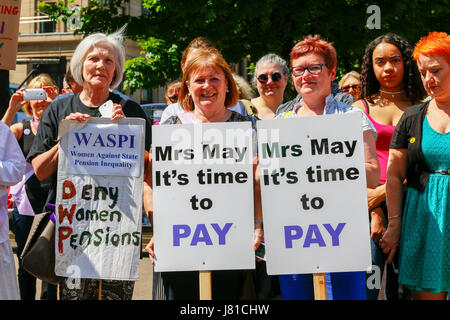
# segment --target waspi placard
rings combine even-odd
[[[144,119],[128,118],[117,120],[112,124],[109,119],[93,118],[86,123],[81,124],[76,121],[62,120],[59,130],[61,137],[59,152],[56,209],[56,260],[55,271],[57,275],[68,277],[117,280],[137,280],[141,240],[143,174],[137,174],[143,172],[144,158]],[[105,153],[104,148],[108,148],[108,154],[131,155],[126,161],[130,166],[115,166],[105,165],[102,171],[100,155]],[[78,153],[85,153],[92,162],[99,161],[98,167],[87,162],[83,165],[78,154],[73,154],[74,149]],[[106,138],[113,133],[116,137],[115,144]],[[82,137],[84,133],[83,148],[76,137]],[[118,131],[123,136],[121,145]],[[101,147],[98,139],[104,139]],[[131,143],[130,136],[136,136]]]
[[[321,273],[326,272],[365,271],[371,264],[369,227],[363,141],[360,114],[347,114],[345,115],[325,115],[321,116],[258,122],[258,146],[261,175],[262,200],[266,246],[267,274]]]

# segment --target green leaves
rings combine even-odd
[[[372,3],[366,0],[324,0],[320,1],[276,0],[142,0],[143,14],[139,17],[132,17],[123,14],[124,6],[130,0],[91,0],[86,8],[81,8],[80,15],[81,22],[79,32],[86,34],[97,32],[114,32],[127,23],[127,36],[131,39],[136,40],[142,49],[140,57],[127,61],[124,86],[132,91],[141,88],[158,87],[180,76],[180,60],[182,52],[191,40],[199,36],[204,36],[213,42],[223,54],[228,62],[238,62],[245,57],[249,57],[254,63],[262,56],[270,52],[277,53],[289,62],[290,48],[307,34],[318,34],[334,43],[338,56],[338,76],[354,69],[358,71],[365,47],[372,40],[383,33],[392,32],[400,34],[413,44],[422,36],[433,30],[448,31],[448,18],[450,14],[449,0],[432,1],[420,0],[380,0],[375,3],[380,8],[381,20],[381,29],[368,29],[366,25],[369,15],[366,10]],[[49,13],[52,18],[66,21],[69,16],[65,2],[60,0],[56,3],[39,4],[42,11]]]

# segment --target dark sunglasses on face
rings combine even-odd
[[[277,82],[281,80],[282,76],[281,73],[277,72],[275,72],[271,74],[273,75],[264,74],[260,74],[257,78],[258,81],[262,84],[264,84],[268,82],[269,76],[270,76],[273,82]]]
[[[172,103],[176,103],[178,100],[178,95],[173,95],[171,96],[167,96],[167,97]]]
[[[342,87],[341,90],[345,92],[351,91],[349,90],[351,89],[356,90],[360,88],[360,86],[355,84],[356,85],[347,85]]]

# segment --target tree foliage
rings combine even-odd
[[[87,8],[81,8],[81,27],[76,31],[86,34],[97,32],[112,32],[127,23],[127,36],[131,39],[136,40],[142,49],[140,57],[127,61],[124,86],[132,91],[139,88],[158,87],[179,76],[181,53],[190,41],[197,36],[203,36],[211,40],[221,51],[229,62],[237,62],[246,56],[255,63],[262,55],[272,52],[279,54],[288,61],[291,48],[298,41],[308,34],[318,34],[334,43],[338,53],[339,75],[351,70],[359,70],[359,64],[367,44],[376,37],[387,32],[394,32],[400,34],[413,44],[430,31],[449,31],[448,18],[450,14],[449,0],[393,0],[370,1],[364,0],[324,0],[320,1],[280,0],[147,0],[142,0],[143,14],[139,17],[131,17],[122,13],[120,4],[130,0],[91,0]],[[63,0],[53,4],[40,5],[41,10],[50,13],[53,18],[65,21],[70,15]],[[381,29],[369,29],[366,23],[371,14],[367,12],[367,8],[375,3],[380,9]]]

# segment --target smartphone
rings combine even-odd
[[[265,262],[265,243],[263,242],[261,242],[259,246],[255,252],[255,255],[258,260],[264,260]]]
[[[44,89],[40,88],[36,89],[25,89],[24,92],[23,96],[24,100],[46,100],[47,98],[46,92]]]
[[[101,113],[102,117],[110,118],[112,117],[113,107],[113,102],[110,100],[109,100],[104,103],[104,104],[99,107],[99,112]]]

